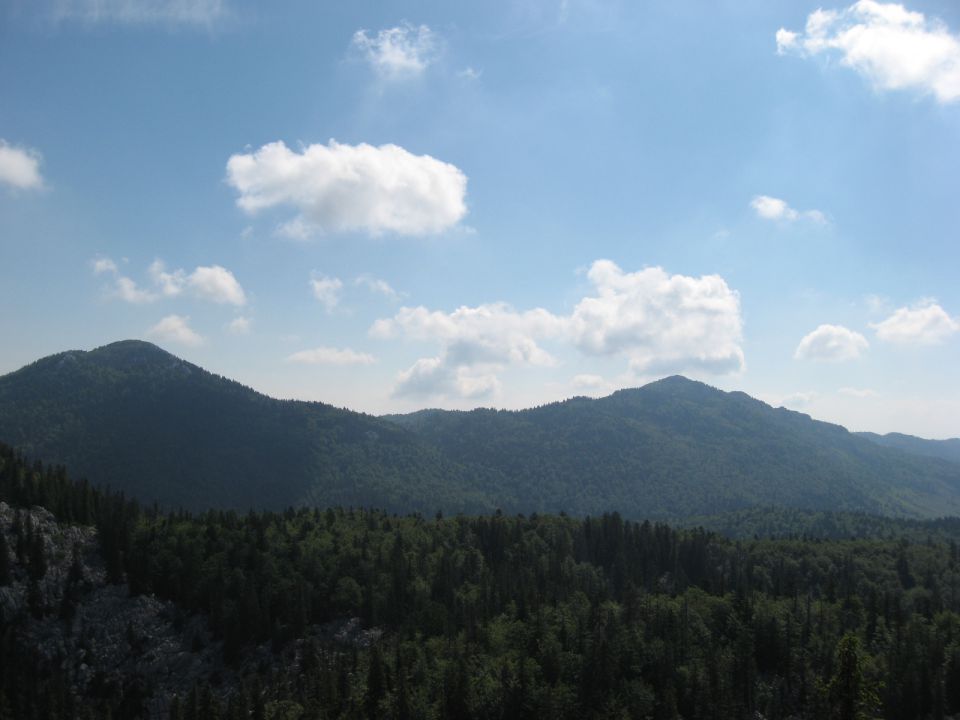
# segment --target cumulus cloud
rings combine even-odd
[[[242,306],[246,304],[246,296],[238,281],[230,271],[218,265],[205,267],[201,266],[196,268],[187,278],[187,286],[197,297],[221,304],[228,304],[236,306]]]
[[[438,42],[435,33],[426,25],[415,26],[405,22],[398,26],[378,31],[376,35],[370,35],[367,30],[359,30],[353,34],[352,47],[360,52],[377,74],[386,80],[397,80],[421,75],[436,58]]]
[[[839,55],[842,64],[855,70],[881,90],[911,89],[934,95],[941,104],[960,100],[960,38],[938,20],[926,18],[923,13],[907,10],[902,4],[861,0],[842,10],[817,10],[809,15],[804,32],[794,32],[781,28],[776,34],[778,54],[796,53],[806,57],[825,53]]]
[[[932,299],[923,301],[912,307],[901,307],[882,322],[870,324],[875,331],[878,338],[883,341],[900,344],[914,344],[927,345],[938,344],[960,330],[960,321],[951,317],[943,308]]]
[[[329,314],[339,303],[341,291],[343,287],[343,282],[338,278],[332,277],[320,276],[311,277],[310,284],[314,297],[322,303]]]
[[[14,188],[23,190],[38,189],[43,187],[43,181],[39,168],[41,160],[40,154],[34,149],[12,146],[4,140],[0,138],[0,184],[5,184]]]
[[[802,338],[794,354],[795,359],[811,360],[840,361],[856,359],[868,348],[869,344],[864,336],[843,326],[827,324],[822,324]]]
[[[802,219],[806,219],[821,224],[827,224],[826,215],[821,211],[816,209],[804,211],[799,211],[789,206],[787,202],[779,198],[759,194],[752,199],[750,205],[759,217],[765,219],[792,222]]]
[[[189,327],[189,317],[174,314],[166,316],[162,319],[148,331],[148,335],[162,341],[170,342],[187,346],[197,346],[203,344],[203,338]]]
[[[166,24],[207,26],[227,16],[227,3],[223,0],[54,0],[53,9],[53,18],[58,21],[73,20],[92,24],[109,23],[134,25],[153,24]]]
[[[441,350],[437,356],[422,358],[399,376],[395,394],[410,396],[450,395],[471,398],[487,396],[499,390],[498,374],[508,367],[556,365],[556,358],[540,344],[546,340],[570,344],[588,355],[617,355],[625,357],[636,374],[697,370],[720,373],[742,369],[740,299],[719,276],[690,277],[668,274],[659,267],[628,274],[608,260],[594,262],[588,274],[596,293],[581,300],[569,315],[561,316],[539,308],[521,312],[502,302],[460,308],[452,312],[432,311],[424,307],[402,307],[393,318],[377,320],[369,334],[379,338],[401,337],[412,340],[438,342]]]
[[[251,321],[249,318],[242,316],[238,316],[228,323],[227,328],[228,332],[234,335],[246,335],[250,333],[251,327]]]
[[[375,359],[372,355],[355,351],[350,349],[341,349],[329,347],[319,347],[314,349],[301,351],[292,354],[286,358],[288,362],[307,364],[344,365],[369,365],[374,363]]]
[[[146,270],[154,290],[140,288],[132,278],[121,275],[115,262],[109,258],[101,257],[92,261],[94,274],[110,274],[114,276],[114,287],[112,293],[124,301],[135,303],[153,302],[162,298],[177,297],[185,292],[197,298],[221,304],[240,306],[246,305],[246,296],[240,284],[230,271],[218,265],[197,267],[189,275],[184,269],[178,269],[168,272],[164,263],[160,260],[155,260]]]
[[[458,168],[427,155],[414,155],[398,145],[388,144],[376,147],[365,143],[353,146],[331,140],[327,145],[312,144],[295,153],[279,141],[265,145],[255,152],[232,155],[227,162],[227,182],[239,192],[238,207],[250,214],[277,207],[293,207],[299,214],[281,226],[283,234],[303,238],[327,232],[364,231],[374,235],[391,232],[403,235],[420,235],[437,233],[455,226],[467,212],[465,201],[467,178]]]
[[[595,295],[584,298],[577,304],[568,322],[573,342],[585,353],[597,355],[625,355],[629,360],[631,369],[638,373],[653,373],[698,370],[715,373],[735,372],[743,369],[744,359],[741,347],[742,331],[739,296],[718,274],[695,277],[669,274],[660,267],[651,267],[632,273],[624,272],[610,260],[598,260],[589,268],[588,277],[595,287]]]

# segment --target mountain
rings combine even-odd
[[[858,432],[856,434],[880,445],[898,449],[916,455],[939,458],[953,462],[960,463],[960,438],[954,438],[943,440],[930,440],[899,433],[889,433],[884,435],[868,432]]]
[[[579,397],[523,411],[476,410],[467,412],[434,410],[378,418],[314,402],[275,400],[182,360],[147,342],[123,341],[87,352],[71,351],[50,356],[0,378],[0,439],[29,455],[68,465],[71,475],[116,488],[145,502],[183,508],[281,509],[290,506],[364,505],[394,512],[555,512],[595,516],[614,509],[626,517],[676,519],[734,511],[757,506],[864,512],[906,517],[960,516],[960,465],[938,458],[921,457],[890,448],[802,414],[770,406],[739,392],[729,393],[677,376],[598,399]]]
[[[680,518],[693,514],[710,514],[759,505],[868,512],[901,516],[935,516],[960,513],[960,468],[941,459],[917,457],[870,442],[837,425],[815,421],[807,415],[768,405],[740,392],[727,393],[676,375],[638,389],[622,390],[600,400],[581,397],[524,411],[475,410],[468,412],[429,410],[390,418],[417,433],[455,461],[485,468],[500,475],[502,485],[512,488],[511,505],[553,511],[564,509],[593,514],[614,508],[628,516]]]
[[[314,402],[284,401],[269,398],[242,385],[210,373],[143,341],[122,341],[87,352],[69,351],[48,357],[0,378],[0,438],[28,455],[67,465],[72,474],[121,490],[145,502],[185,508],[281,509],[293,505],[373,505],[392,510],[490,510],[484,498],[465,483],[471,476],[407,430],[377,418]]]

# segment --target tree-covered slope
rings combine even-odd
[[[942,440],[930,440],[900,433],[889,433],[882,435],[869,432],[860,432],[856,434],[880,445],[895,448],[912,454],[930,457],[934,457],[960,463],[960,438],[954,438]]]
[[[853,435],[840,426],[815,421],[805,415],[771,407],[742,393],[726,393],[681,377],[673,377],[636,389],[620,391],[602,399],[578,398],[518,412],[481,409],[469,412],[423,411],[390,419],[415,431],[457,462],[485,467],[499,473],[511,490],[511,507],[598,513],[613,508],[631,517],[674,517],[713,513],[758,505],[863,511],[904,516],[934,516],[960,513],[960,468],[942,460],[912,456]]]
[[[33,456],[69,465],[75,474],[124,491],[144,502],[191,508],[279,509],[291,505],[361,505],[402,512],[466,511],[563,512],[579,516],[614,511],[633,518],[679,519],[758,506],[857,511],[911,517],[960,514],[960,465],[891,449],[796,412],[773,408],[742,393],[725,393],[678,376],[599,399],[577,398],[524,411],[423,412],[380,419],[323,404],[272,399],[232,381],[211,374],[148,343],[127,340],[88,352],[71,351],[45,358],[0,379],[0,439]]]
[[[365,504],[395,510],[486,510],[491,506],[464,482],[470,475],[406,430],[373,417],[318,403],[275,400],[179,359],[149,343],[125,340],[89,352],[71,351],[47,357],[0,379],[0,439],[33,456],[68,465],[76,476],[86,476],[148,502],[199,509],[207,507],[275,509],[293,505]]]

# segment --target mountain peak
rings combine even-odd
[[[111,343],[94,349],[84,354],[86,359],[100,365],[104,365],[116,369],[127,369],[155,367],[167,368],[178,365],[190,364],[154,344],[146,341],[131,339]]]

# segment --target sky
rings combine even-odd
[[[857,430],[960,437],[960,6],[952,0],[834,3],[752,0],[693,3],[560,0],[449,2],[254,3],[243,0],[3,0],[0,11],[0,374],[49,354],[137,337],[274,397],[316,400],[375,414],[423,408],[530,407],[578,395],[598,396],[679,373]]]

